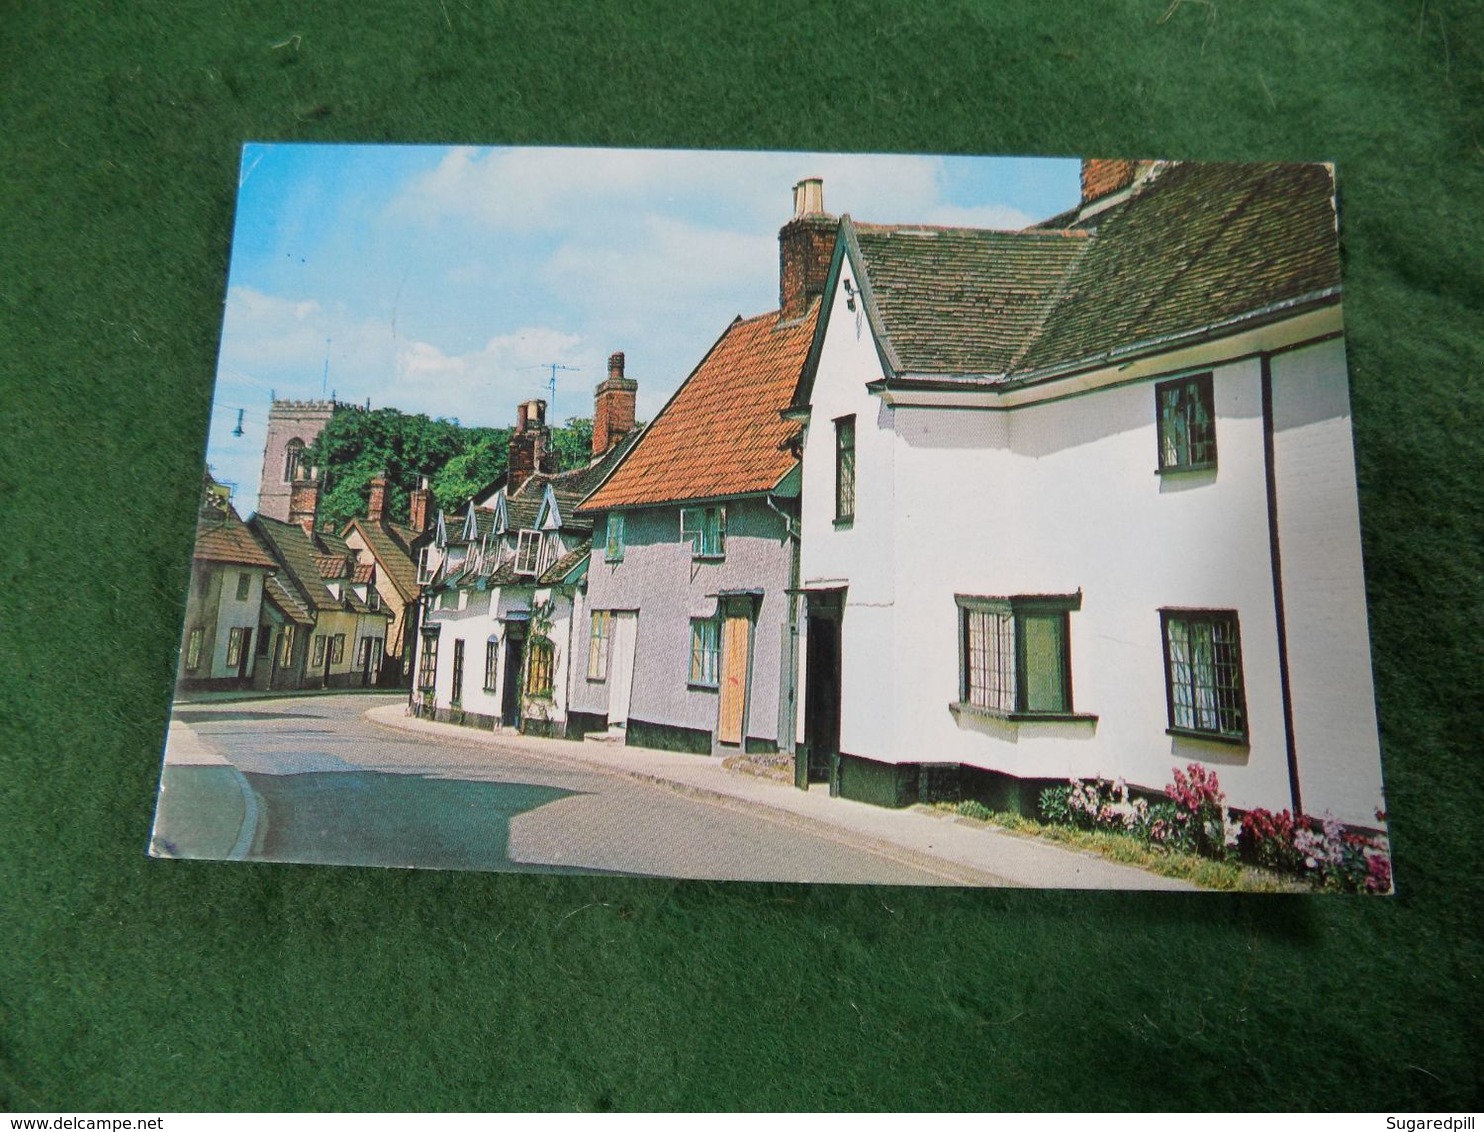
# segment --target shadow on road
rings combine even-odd
[[[476,782],[364,771],[360,772],[312,772],[288,775],[245,774],[262,803],[263,818],[247,859],[264,861],[537,872],[572,871],[510,860],[508,853],[511,819],[576,792],[559,788],[519,783]]]

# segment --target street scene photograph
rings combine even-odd
[[[1108,159],[251,143],[242,150],[229,280],[151,856],[168,858],[789,882],[1390,895],[1392,874],[1370,654],[1342,305],[1336,172],[1331,166]]]

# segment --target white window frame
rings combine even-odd
[[[542,547],[542,532],[534,530],[521,530],[518,535],[514,572],[518,575],[527,576],[534,576],[539,573],[539,566]]]
[[[718,560],[725,558],[726,510],[724,506],[681,508],[681,540],[690,542],[693,558]]]

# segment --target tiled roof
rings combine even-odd
[[[391,524],[377,524],[361,519],[353,519],[346,527],[346,534],[355,528],[375,558],[384,577],[388,578],[404,601],[413,599],[418,592],[415,558],[411,549],[411,541],[415,537],[409,528],[404,528]]]
[[[587,557],[591,548],[591,540],[584,540],[549,567],[540,577],[539,583],[545,585],[561,584]]]
[[[315,566],[321,578],[330,580],[344,578],[350,574],[347,561],[344,557],[332,554],[315,554]]]
[[[1042,324],[1056,290],[1086,252],[1090,241],[1086,231],[1009,231],[846,224],[845,231],[864,261],[872,300],[901,371],[917,374],[1004,374]]]
[[[375,563],[356,563],[353,568],[352,581],[358,584],[369,584],[374,580],[375,568]]]
[[[193,557],[198,560],[218,563],[274,569],[277,564],[255,540],[246,526],[229,505],[225,512],[203,513],[198,520]]]
[[[895,371],[887,381],[943,377],[982,382],[1013,380],[1096,359],[1115,351],[1170,338],[1294,300],[1332,293],[1340,284],[1331,173],[1322,165],[1176,163],[1155,170],[1126,200],[1090,218],[1090,228],[1074,231],[1039,228],[1008,232],[873,226],[842,220],[843,239],[864,272],[870,308]]]
[[[1040,334],[1016,367],[1023,372],[1077,361],[1117,348],[1191,330],[1287,301],[1338,288],[1340,281],[1331,171],[1323,165],[1190,163],[1166,167],[1128,201],[1097,217],[1098,226],[1092,245],[1065,287]]]
[[[554,474],[533,475],[523,482],[514,494],[506,497],[507,513],[510,530],[534,529],[547,484],[551,486],[561,513],[564,529],[573,532],[592,531],[591,516],[580,513],[579,507],[588,494],[608,476],[640,439],[641,431],[633,428],[598,459],[580,468]]]
[[[305,626],[313,625],[315,620],[313,612],[287,584],[278,575],[269,575],[265,582],[265,595],[274,604],[293,622]]]
[[[281,577],[301,602],[311,610],[342,608],[342,602],[331,595],[320,575],[317,560],[325,555],[330,538],[319,534],[313,542],[298,525],[279,521],[258,513],[249,521],[249,526],[277,560]]]
[[[772,489],[797,462],[786,446],[799,427],[779,415],[788,406],[810,347],[819,310],[817,302],[804,318],[781,324],[776,312],[746,320],[735,320],[635,443],[610,476],[581,506],[584,512],[689,500],[755,494]]]

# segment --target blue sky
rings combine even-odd
[[[511,425],[517,401],[547,394],[551,363],[559,364],[553,419],[591,415],[593,387],[604,377],[609,353],[624,350],[628,376],[638,380],[640,418],[656,413],[734,317],[762,313],[777,307],[777,231],[792,215],[792,186],[804,176],[823,177],[826,210],[871,222],[1017,228],[1071,207],[1079,192],[1076,160],[589,149],[254,144],[244,147],[229,281],[207,458],[218,478],[233,484],[243,514],[254,508],[270,397],[312,399],[327,396],[490,426]],[[244,436],[231,435],[242,410]]]

